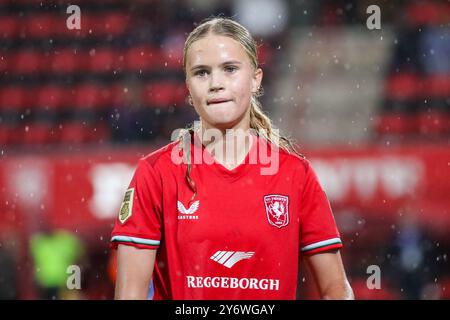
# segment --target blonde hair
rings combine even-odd
[[[220,17],[213,17],[204,21],[193,30],[188,36],[185,42],[183,54],[183,68],[186,75],[186,61],[188,49],[194,42],[203,38],[210,34],[230,37],[240,43],[246,51],[254,70],[258,69],[257,45],[249,31],[243,26],[232,19]],[[295,148],[292,141],[288,138],[281,135],[275,130],[271,120],[262,110],[262,106],[258,99],[263,93],[261,86],[256,93],[251,97],[250,114],[250,129],[253,129],[255,133],[280,148],[290,153],[292,152],[304,158]],[[181,131],[179,138],[183,151],[183,155],[187,164],[186,179],[189,186],[194,193],[191,199],[191,201],[195,198],[197,191],[195,183],[190,177],[191,167],[190,154],[191,136],[194,131],[193,126]]]

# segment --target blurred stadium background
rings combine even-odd
[[[197,118],[187,103],[181,61],[184,39],[194,25],[210,15],[232,16],[250,29],[260,45],[260,59],[265,73],[263,107],[278,127],[297,141],[299,148],[312,162],[327,192],[344,241],[343,260],[356,297],[362,299],[448,299],[450,295],[450,271],[448,257],[450,246],[450,1],[255,0],[75,1],[0,0],[0,299],[109,299],[113,297],[114,257],[108,247],[111,227],[138,159],[169,142],[174,129],[184,127]],[[75,264],[81,267],[81,290],[66,290],[66,266]],[[81,7],[81,30],[66,29],[67,8],[71,3]],[[368,30],[366,8],[373,3],[381,8],[381,30]],[[369,265],[379,266],[381,271],[381,290],[369,290],[366,285]],[[299,296],[303,299],[317,298],[306,269],[300,276],[302,285]]]

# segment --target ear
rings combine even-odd
[[[255,94],[257,93],[261,85],[262,80],[263,76],[263,72],[261,68],[257,68],[254,73],[254,74],[252,78],[252,93]]]

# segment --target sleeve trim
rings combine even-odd
[[[114,236],[111,238],[111,242],[112,242],[133,243],[138,244],[154,246],[158,246],[160,245],[160,241],[158,240],[147,239],[135,237],[126,236],[122,236],[118,235],[119,236]]]
[[[301,247],[301,252],[303,252],[317,249],[328,246],[338,244],[342,244],[341,239],[339,238],[333,238],[327,240],[321,241],[305,246],[302,249]]]

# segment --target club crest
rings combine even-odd
[[[266,214],[269,224],[278,228],[281,228],[288,225],[289,221],[288,202],[289,201],[288,196],[278,195],[268,195],[264,197],[264,201],[266,212]]]

